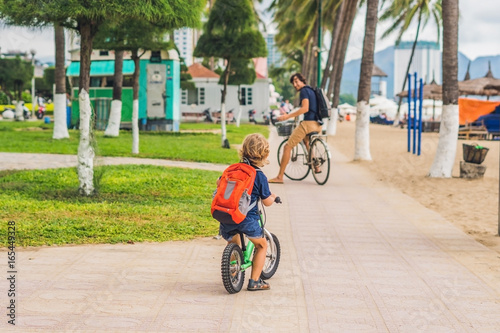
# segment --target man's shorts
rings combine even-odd
[[[230,241],[234,235],[236,235],[239,231],[246,235],[249,238],[259,238],[263,237],[263,231],[258,220],[250,219],[246,219],[239,224],[224,224],[220,223],[220,234],[225,240]]]
[[[301,141],[305,138],[308,133],[315,132],[321,133],[322,131],[322,125],[321,125],[316,121],[301,121],[297,127],[294,130],[290,136],[287,143],[290,147],[294,147]]]

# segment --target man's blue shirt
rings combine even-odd
[[[309,101],[309,110],[304,115],[304,120],[311,120],[318,121],[317,112],[317,102],[315,93],[311,87],[307,85],[300,89],[300,104],[302,107],[302,103],[303,99],[308,99]]]

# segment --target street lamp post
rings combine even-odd
[[[33,118],[35,113],[35,60],[34,62],[35,58],[36,50],[32,49],[31,48],[30,54],[31,52],[32,57],[33,75],[31,84],[32,106],[32,111],[31,118]]]

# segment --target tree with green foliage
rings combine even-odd
[[[12,99],[18,100],[15,109],[16,119],[21,121],[24,120],[23,115],[23,98],[22,94],[26,84],[30,82],[33,76],[33,67],[30,62],[26,62],[19,57],[12,59],[0,59],[0,85],[5,93]],[[13,96],[11,92],[14,92]]]
[[[185,63],[185,59],[181,57],[180,60],[180,73],[181,71],[180,80],[180,89],[183,90],[193,90],[197,88],[192,80],[192,78],[191,74],[189,74],[187,65]]]
[[[229,144],[226,137],[226,108],[225,104],[227,89],[232,62],[235,59],[248,59],[258,57],[264,57],[268,54],[265,41],[258,29],[253,9],[253,6],[250,0],[216,0],[210,12],[209,18],[204,27],[204,31],[198,42],[194,52],[194,56],[199,57],[212,57],[223,58],[226,63],[225,71],[223,77],[223,89],[221,99],[221,110],[222,146],[229,148]]]
[[[78,155],[78,171],[80,182],[80,193],[87,196],[94,194],[94,175],[93,170],[94,150],[91,143],[90,120],[91,109],[88,92],[90,84],[90,63],[94,37],[101,26],[106,21],[135,19],[153,23],[164,28],[172,29],[184,26],[194,26],[198,25],[202,8],[204,4],[204,0],[192,0],[188,2],[184,0],[165,0],[145,1],[123,0],[91,1],[66,1],[63,6],[60,0],[0,0],[0,18],[10,24],[36,27],[50,25],[56,23],[69,28],[75,29],[80,35],[80,75],[79,79],[80,109],[80,145]]]
[[[241,94],[241,85],[251,85],[255,82],[256,74],[253,62],[251,59],[233,59],[231,68],[228,79],[228,85],[233,85],[238,86],[238,94],[239,108],[238,113],[236,117],[236,124],[239,128],[242,112],[242,104],[243,102]],[[219,84],[224,84],[223,79],[225,76],[225,72],[220,78]]]

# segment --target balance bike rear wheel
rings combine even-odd
[[[224,286],[228,293],[232,294],[237,293],[241,290],[244,283],[245,277],[245,272],[241,270],[241,265],[243,264],[244,260],[243,254],[241,248],[237,244],[231,243],[225,247],[222,257],[221,264],[221,273]]]

